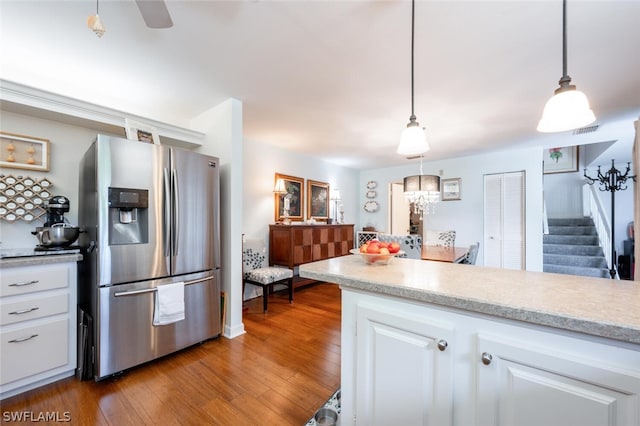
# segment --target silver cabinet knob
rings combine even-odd
[[[441,351],[445,351],[448,346],[448,342],[446,340],[442,339],[440,340],[439,340],[437,345],[439,350]]]
[[[481,360],[484,365],[490,365],[492,361],[492,355],[486,352],[483,352],[481,356]]]

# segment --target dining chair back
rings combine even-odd
[[[248,239],[243,242],[243,295],[244,293],[244,287],[246,283],[262,287],[263,291],[263,309],[266,314],[268,306],[268,294],[273,291],[273,286],[277,284],[282,284],[288,287],[289,297],[289,302],[292,303],[293,299],[293,270],[283,267],[268,267],[266,257],[266,246],[264,240],[258,239]]]
[[[404,254],[398,257],[404,257],[417,259],[421,259],[422,239],[420,235],[413,234],[409,235],[400,235],[378,234],[378,241],[389,243],[396,242],[400,245],[400,250],[404,252]]]
[[[477,242],[471,245],[470,245],[469,249],[467,253],[460,263],[465,264],[475,265],[476,263],[478,253],[479,249],[479,242]]]
[[[426,245],[436,246],[451,247],[455,246],[456,230],[438,231],[427,230],[426,234],[427,238]]]

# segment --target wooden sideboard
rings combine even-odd
[[[354,247],[354,224],[344,224],[326,225],[322,224],[310,225],[278,225],[270,225],[269,244],[269,264],[285,266],[291,268],[306,263],[349,254],[349,250]]]

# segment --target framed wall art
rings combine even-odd
[[[441,196],[443,201],[460,200],[461,198],[461,178],[454,178],[450,179],[441,179]]]
[[[46,139],[16,134],[4,132],[0,132],[0,167],[23,169],[42,171],[49,171],[50,165],[50,141]]]
[[[311,180],[307,180],[307,218],[312,218],[316,220],[327,220],[329,216],[329,205],[330,201],[329,192],[329,184],[322,182]]]
[[[544,160],[544,174],[575,172],[578,172],[578,146],[568,146],[570,147],[555,148],[551,148],[545,151]]]
[[[275,173],[274,187],[279,178],[283,180],[285,192],[283,193],[275,193],[275,222],[281,222],[284,218],[285,197],[287,197],[287,203],[289,207],[289,211],[288,220],[303,221],[303,217],[304,183],[304,179],[292,176]]]
[[[160,144],[159,135],[156,128],[143,123],[136,122],[125,117],[125,128],[127,139],[153,144]]]

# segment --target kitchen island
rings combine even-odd
[[[357,424],[503,425],[522,424],[640,425],[640,284],[632,282],[534,272],[518,271],[408,259],[396,259],[387,266],[366,264],[356,255],[300,265],[300,276],[339,284],[342,290],[342,425]]]

